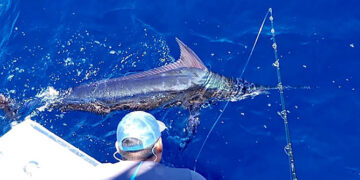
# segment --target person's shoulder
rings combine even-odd
[[[200,174],[194,171],[187,168],[180,168],[170,167],[166,167],[172,170],[170,171],[177,172],[183,174],[188,174],[190,175],[190,179],[193,180],[205,180],[205,178]]]
[[[102,170],[105,169],[128,169],[129,167],[133,167],[134,165],[138,163],[139,162],[133,161],[119,161],[121,162],[113,163],[106,163],[98,164],[100,165],[96,166],[96,169]]]
[[[94,168],[94,170],[87,175],[91,176],[87,179],[95,180],[106,179],[114,179],[112,178],[120,174],[124,173],[136,164],[136,162],[119,161],[121,162],[113,163],[104,163],[100,164]]]
[[[191,176],[192,180],[205,180],[205,178],[203,176],[196,172],[192,170],[190,170],[191,172]]]

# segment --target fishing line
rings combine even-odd
[[[258,40],[264,25],[266,20],[268,16],[270,11],[267,11],[267,12],[263,20],[258,32],[257,36],[253,45],[250,53],[244,66],[242,71],[240,75],[240,77],[241,79],[243,75],[252,56],[253,53]]]
[[[213,124],[206,137],[194,161],[194,171],[196,171],[196,167],[197,165],[198,159],[207,141],[214,128],[218,122],[221,117],[223,113],[226,109],[230,101],[230,99],[229,99],[224,106],[223,110],[221,112]],[[246,62],[241,73],[240,77],[241,79],[249,62],[251,58],[257,43],[260,35],[261,33],[266,20],[269,14],[270,10],[266,12],[266,14],[259,29],[258,33],[251,50]]]
[[[278,113],[284,121],[284,125],[286,137],[286,140],[287,144],[284,149],[289,158],[290,171],[292,180],[297,180],[295,169],[294,154],[293,156],[292,145],[290,135],[290,131],[288,125],[287,111],[285,106],[284,93],[284,89],[281,78],[280,69],[280,65],[277,50],[277,45],[275,37],[275,33],[273,20],[274,20],[272,13],[272,9],[270,7],[269,9],[270,15],[269,19],[271,23],[271,29],[272,39],[273,43],[272,46],[274,50],[274,55],[275,61],[272,65],[276,68],[278,81],[278,87],[280,95],[282,111]]]

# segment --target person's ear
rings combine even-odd
[[[162,141],[161,136],[158,141],[157,141],[155,145],[155,150],[156,148],[157,153],[162,153],[163,149]]]

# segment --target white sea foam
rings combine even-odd
[[[54,87],[50,86],[48,87],[44,90],[37,94],[36,97],[41,98],[44,100],[52,100],[58,97],[59,95],[59,91],[57,91]]]
[[[51,104],[55,102],[58,98],[60,93],[56,89],[51,86],[49,86],[44,90],[37,94],[36,97],[41,99],[41,100],[45,102],[45,104],[37,109],[37,110],[41,112],[45,110]]]

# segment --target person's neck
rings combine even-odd
[[[149,158],[144,161],[151,161],[156,162],[158,161],[154,161],[158,159],[154,156],[153,156]]]

